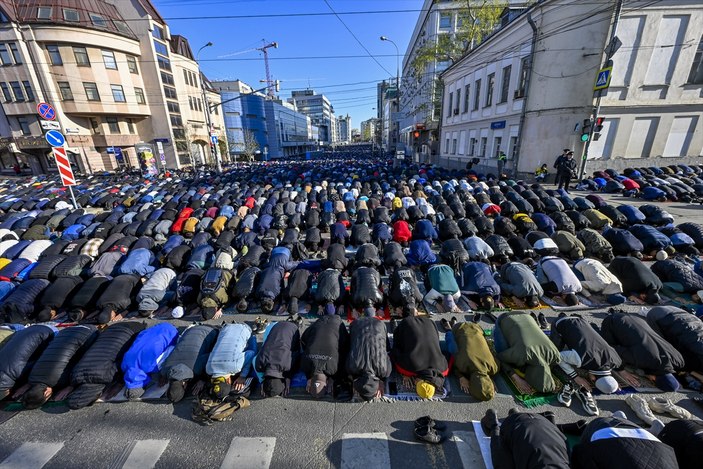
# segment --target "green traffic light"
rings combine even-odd
[[[582,134],[581,138],[582,142],[587,142],[589,139],[589,135],[587,133],[583,133],[585,134]]]

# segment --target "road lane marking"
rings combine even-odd
[[[23,444],[0,464],[0,469],[25,469],[29,468],[36,469],[40,469],[54,457],[63,447],[65,443],[28,442]]]
[[[345,433],[342,438],[341,463],[341,469],[368,469],[380,467],[389,468],[391,463],[390,458],[388,439],[386,433]]]
[[[276,438],[268,437],[234,437],[220,467],[222,469],[254,469],[256,468],[265,469],[269,468],[275,447],[276,442]]]
[[[134,441],[125,449],[120,457],[111,467],[117,469],[117,468],[128,469],[141,469],[154,468],[156,464],[171,440],[138,440]]]

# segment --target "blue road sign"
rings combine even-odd
[[[43,119],[48,120],[54,120],[56,117],[56,113],[54,108],[49,103],[42,102],[37,105],[37,112]]]
[[[594,91],[596,91],[608,88],[610,83],[612,71],[612,67],[606,67],[600,70],[599,70],[594,88]]]
[[[213,145],[216,145],[218,142],[218,137],[216,135],[212,135],[211,137],[211,141]]]
[[[64,136],[61,132],[54,130],[50,130],[45,134],[45,138],[49,145],[53,147],[60,147],[65,145],[66,141]]]

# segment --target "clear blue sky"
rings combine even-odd
[[[310,87],[327,96],[333,104],[337,115],[350,114],[354,128],[359,128],[360,122],[376,115],[376,82],[396,76],[396,52],[392,44],[378,39],[383,34],[396,43],[400,52],[400,65],[402,73],[402,56],[405,52],[422,5],[423,0],[327,0],[335,12],[404,11],[400,13],[341,15],[341,18],[361,42],[387,71],[374,62],[335,15],[319,16],[286,16],[262,18],[222,18],[228,16],[263,15],[288,15],[332,12],[324,0],[154,0],[154,4],[170,26],[171,33],[186,36],[195,52],[210,40],[214,46],[201,51],[200,58],[203,71],[212,80],[241,80],[257,88],[264,87],[258,82],[266,77],[262,53],[255,51],[243,52],[263,45],[261,40],[278,42],[278,49],[269,49],[270,65],[273,78],[281,80],[281,98],[286,100],[292,90]],[[351,55],[358,58],[327,58]]]

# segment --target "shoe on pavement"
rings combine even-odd
[[[481,319],[481,313],[474,313],[473,318],[474,319],[472,319],[474,323],[479,323]]]
[[[572,400],[572,396],[575,391],[571,383],[565,383],[561,391],[557,397],[558,401],[566,407],[570,407]]]
[[[643,398],[635,394],[631,394],[626,397],[625,401],[627,404],[643,422],[645,422],[647,426],[651,426],[656,418],[650,409],[647,403]]]
[[[419,440],[434,444],[438,444],[442,442],[443,437],[439,434],[432,428],[428,426],[422,427],[416,427],[414,431],[415,435]]]
[[[438,431],[443,431],[447,428],[445,423],[436,421],[429,416],[425,416],[417,419],[414,423],[416,428],[421,427],[428,426]]]
[[[499,421],[496,413],[494,409],[488,409],[485,414],[480,421],[481,427],[483,431],[486,436],[492,436],[495,432],[499,425]]]
[[[456,325],[458,321],[456,317],[454,316],[453,315],[449,321],[449,325],[453,328]]]
[[[591,393],[586,389],[581,387],[577,390],[576,394],[582,405],[587,414],[593,416],[599,416],[599,411],[596,402]]]
[[[661,414],[668,414],[677,419],[691,419],[691,413],[685,409],[676,405],[669,399],[659,396],[654,396],[648,400],[649,408],[654,412]]]
[[[539,313],[538,316],[538,322],[539,324],[541,329],[545,330],[549,329],[549,325],[544,314],[543,313]]]
[[[440,324],[445,332],[447,332],[451,331],[451,328],[450,323],[447,319],[443,318],[440,320]]]

